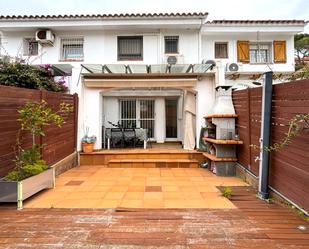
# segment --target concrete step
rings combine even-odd
[[[199,161],[194,159],[114,159],[109,161],[109,162],[106,167],[117,168],[198,168],[199,166]]]
[[[170,162],[170,160],[175,161],[184,160],[183,163],[187,163],[187,160],[197,160],[199,164],[204,160],[204,156],[200,153],[196,151],[176,150],[165,150],[159,149],[161,150],[151,149],[147,150],[137,149],[127,150],[106,150],[98,151],[91,153],[80,153],[80,165],[108,165],[110,161],[115,160],[131,160],[129,161],[137,160],[137,162],[144,160],[150,160],[149,163],[153,163],[156,159],[158,163],[165,162]]]

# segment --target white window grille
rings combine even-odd
[[[147,134],[149,138],[153,138],[154,136],[155,115],[154,104],[155,103],[153,99],[120,99],[120,123],[123,128],[140,128],[147,129],[148,134]]]
[[[178,52],[179,48],[178,50],[179,44],[179,36],[166,36],[164,37],[165,43],[165,52],[166,54],[173,53],[178,53],[179,51]]]
[[[271,43],[250,43],[250,63],[255,64],[263,63],[261,64],[263,64],[272,62],[271,61]]]
[[[34,39],[36,38],[24,38],[23,43],[23,55],[26,56],[37,56],[38,54],[38,42]]]
[[[83,60],[84,56],[84,49],[83,51],[84,45],[84,39],[82,38],[62,38],[61,41],[61,60]]]

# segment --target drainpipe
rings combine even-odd
[[[264,75],[264,80],[262,98],[262,112],[261,129],[260,148],[269,147],[270,143],[271,119],[272,97],[272,80],[273,72],[266,72]],[[269,164],[269,152],[265,150],[261,149],[260,155],[259,172],[259,187],[258,196],[262,199],[268,199],[269,195],[268,186]]]

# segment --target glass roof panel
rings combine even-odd
[[[195,64],[193,67],[193,73],[204,73],[210,69],[210,67],[214,66],[211,64]]]
[[[150,73],[168,73],[168,65],[166,64],[153,64],[155,65],[150,65]]]
[[[191,64],[174,64],[176,65],[171,65],[170,70],[171,73],[188,73],[190,68],[189,69],[190,65]]]
[[[102,66],[104,65],[98,64],[82,64],[83,70],[82,68],[82,73],[101,73],[103,72],[102,70]]]
[[[147,65],[137,64],[130,64],[129,66],[128,64],[129,71],[127,72],[131,73],[130,72],[134,74],[135,73],[147,73]]]
[[[122,64],[106,64],[105,67],[106,71],[105,69],[104,72],[107,71],[106,73],[120,73],[125,74],[126,72],[126,66]]]

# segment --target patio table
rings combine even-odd
[[[107,149],[110,149],[110,143],[111,139],[113,139],[117,141],[121,141],[123,139],[128,139],[134,138],[134,136],[132,136],[132,132],[130,131],[122,130],[122,132],[118,132],[112,135],[112,128],[106,128],[105,131],[105,137],[107,140]],[[146,149],[147,145],[147,129],[140,128],[136,128],[134,129],[135,133],[135,139],[136,138],[144,142],[144,149]]]

